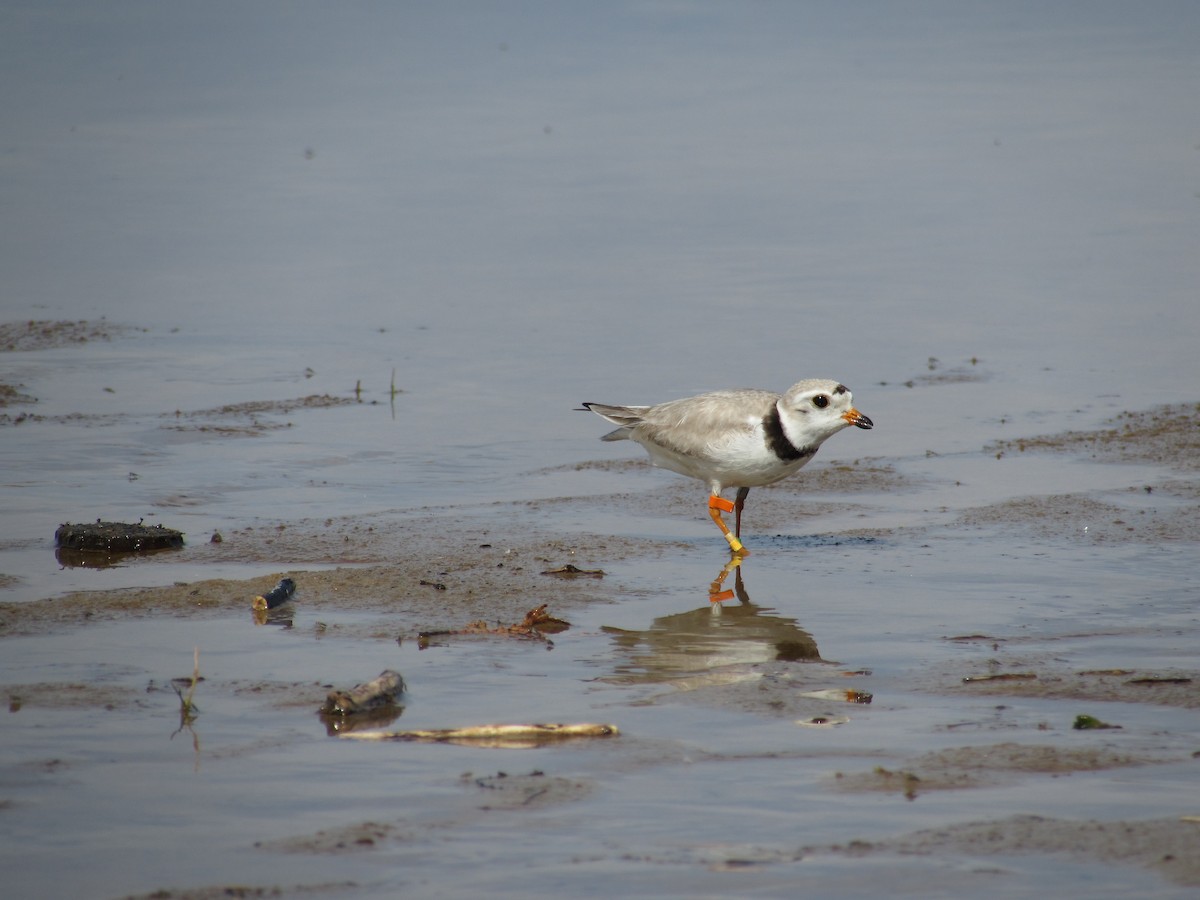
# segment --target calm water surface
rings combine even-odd
[[[1020,813],[1128,820],[1194,812],[1195,765],[1087,774],[920,798],[829,792],[830,772],[997,736],[945,729],[1002,703],[921,694],[916,673],[954,660],[946,635],[1108,632],[1072,649],[1079,665],[1189,666],[1197,634],[1194,541],[1154,547],[1095,544],[1083,519],[1049,541],[999,532],[837,542],[811,534],[946,525],[963,509],[1022,496],[1115,490],[1157,482],[1164,470],[1054,458],[997,461],[983,449],[993,440],[1096,427],[1118,412],[1199,400],[1200,12],[1192,3],[1106,4],[677,4],[416,6],[12,4],[0,8],[0,310],[4,321],[105,319],[113,340],[0,355],[0,379],[39,401],[4,411],[45,417],[0,431],[0,600],[34,601],[66,592],[274,572],[278,566],[193,567],[161,558],[104,572],[60,567],[51,546],[57,524],[98,518],[165,523],[202,542],[212,531],[336,515],[409,522],[414,507],[454,508],[494,525],[499,503],[669,489],[677,476],[650,470],[572,470],[575,463],[636,455],[595,441],[604,424],[571,409],[584,400],[645,404],[725,386],[784,388],[803,376],[843,380],[877,428],[836,437],[816,462],[875,457],[912,480],[911,491],[850,496],[843,510],[773,528],[744,569],[750,598],[846,667],[871,669],[876,702],[829,732],[718,704],[656,702],[657,685],[615,678],[631,661],[608,628],[650,633],[656,621],[705,607],[704,589],[722,560],[709,522],[646,504],[546,507],[545,528],[680,540],[678,557],[617,564],[609,575],[634,595],[585,613],[552,653],[480,645],[422,654],[405,644],[317,641],[302,609],[295,630],[247,629],[248,621],[157,621],[6,641],[0,668],[6,684],[88,680],[142,689],[187,670],[194,645],[224,678],[357,681],[390,664],[425,689],[403,718],[414,727],[481,718],[612,719],[631,737],[620,746],[500,752],[334,743],[305,711],[267,710],[248,698],[202,719],[202,755],[175,729],[172,693],[112,712],[28,708],[0,727],[5,880],[23,896],[106,895],[222,884],[359,884],[354,896],[504,894],[782,895],[802,877],[820,879],[829,896],[871,896],[874,861],[777,864],[731,875],[712,861]],[[982,885],[951,863],[888,863],[897,891],[1176,896],[1152,874],[1029,859]],[[594,785],[587,798],[504,818],[480,817],[458,776],[535,769]],[[251,438],[175,429],[180,417],[232,404],[355,395],[364,403],[260,417],[270,428]],[[399,822],[412,836],[365,855],[264,852],[252,845],[367,821]],[[1195,713],[1141,706],[1118,711],[1132,749],[1149,733],[1171,752],[1195,746]],[[1000,739],[1035,741],[1038,721],[1069,721],[1077,703],[1014,702]],[[762,647],[732,626],[734,652],[753,657]]]

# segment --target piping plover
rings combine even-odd
[[[655,465],[704,481],[710,486],[709,512],[735,554],[749,554],[740,540],[741,513],[750,488],[772,484],[803,468],[824,441],[850,424],[866,430],[873,427],[872,421],[853,407],[851,391],[836,381],[813,379],[798,382],[781,395],[767,390],[747,389],[718,391],[650,406],[618,406],[586,402],[582,406],[620,427],[601,438],[606,441],[629,439],[643,445]],[[731,533],[721,516],[721,512],[735,512],[735,529]],[[720,493],[729,486],[738,488],[735,503],[724,499]]]

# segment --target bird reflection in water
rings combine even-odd
[[[644,631],[607,627],[602,629],[613,638],[620,660],[615,667],[614,675],[603,680],[618,683],[662,683],[699,675],[707,682],[718,683],[761,677],[761,673],[750,670],[756,664],[777,661],[829,662],[822,659],[814,638],[792,618],[773,614],[774,610],[756,605],[751,601],[744,583],[740,559],[733,559],[713,584],[713,594],[727,593],[740,603],[724,606],[718,602],[707,603],[704,607],[658,618]],[[733,591],[722,592],[721,586],[730,574],[735,574]]]
[[[745,591],[741,569],[741,565],[744,559],[742,555],[734,554],[712,582],[709,589],[709,601],[713,604],[718,604],[725,600],[737,598],[742,604],[749,604],[749,598]],[[732,572],[736,572],[734,589],[730,590],[723,588],[724,583]],[[719,612],[719,606],[713,610]]]

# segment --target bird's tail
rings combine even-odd
[[[619,426],[616,430],[602,436],[601,440],[612,441],[628,439],[630,430],[642,421],[642,416],[647,407],[616,406],[590,402],[582,403],[582,408],[593,412],[610,422]]]

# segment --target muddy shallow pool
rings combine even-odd
[[[1055,883],[1102,897],[1132,891],[1182,895],[1200,883],[1195,797],[1197,746],[1194,465],[1130,467],[1124,456],[1189,458],[1199,419],[1194,408],[1151,411],[1095,460],[1080,458],[1078,433],[1004,453],[981,452],[961,470],[999,478],[1012,463],[1110,473],[1108,487],[953,508],[956,486],[932,483],[927,462],[879,457],[813,469],[805,497],[787,485],[754,493],[752,553],[720,585],[734,596],[714,605],[708,595],[727,553],[684,482],[629,493],[249,525],[169,554],[116,561],[149,587],[76,592],[0,605],[6,697],[4,815],[21,893],[200,896],[231,890],[307,896],[580,892],[615,878],[635,893],[784,893],[799,880],[818,879],[829,895],[854,896],[885,877],[909,892],[992,893]],[[534,747],[349,741],[318,710],[330,689],[350,687],[390,667],[409,684],[397,708],[364,724],[373,729],[434,729],[495,723],[594,722],[616,725],[620,735]],[[571,627],[553,635],[502,632],[541,603]],[[266,613],[251,603],[287,575],[298,584],[292,601]],[[261,568],[254,577],[176,579],[207,569]],[[916,494],[930,509],[887,528]],[[181,706],[197,650],[199,675],[188,716]],[[610,522],[616,534],[581,532],[580,522]],[[611,473],[633,483],[639,473],[622,466]],[[78,876],[55,869],[65,854]]]
[[[1200,583],[1200,394],[1195,105],[1200,24],[1190,7],[998,8],[667,5],[436,8],[121,7],[110,17],[71,3],[7,11],[0,37],[9,136],[1,147],[0,468],[0,860],[8,893],[24,897],[760,896],[1193,897],[1200,883]],[[728,386],[784,387],[805,376],[841,380],[876,427],[837,434],[796,478],[750,493],[742,537],[753,553],[735,567],[705,508],[705,487],[648,466],[636,446],[599,443],[605,428],[580,402],[651,403]],[[53,546],[57,528],[103,520],[180,530],[184,546],[144,555],[86,555]],[[361,734],[539,723],[610,724],[616,733],[533,744],[488,740],[360,740]],[[325,698],[388,671],[401,672],[408,691],[361,722],[320,715]],[[289,603],[253,609],[285,577],[297,585]],[[529,628],[526,616],[541,607],[568,628]]]

